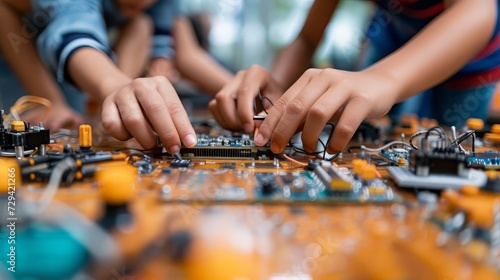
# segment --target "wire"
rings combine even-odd
[[[3,124],[6,126],[13,120],[21,120],[20,115],[27,111],[35,108],[40,105],[46,107],[47,109],[44,113],[39,119],[44,119],[49,113],[52,106],[52,103],[48,100],[44,98],[36,96],[31,96],[27,95],[19,98],[11,108],[9,114],[4,116]]]
[[[300,165],[302,166],[306,166],[309,164],[302,162],[301,162],[292,158],[285,154],[282,155],[288,160],[295,163]]]
[[[268,97],[266,96],[262,96],[260,89],[258,89],[258,96],[257,96],[260,102],[260,104],[264,113],[268,114],[268,113],[265,106],[263,101],[266,100],[270,103],[271,107],[275,105],[273,104],[272,100]],[[254,99],[253,105],[255,113],[259,113],[260,109],[259,111],[257,107],[256,99]]]
[[[120,259],[120,257],[118,246],[110,234],[100,227],[93,221],[89,219],[71,207],[59,202],[54,201],[50,206],[51,210],[49,219],[65,230],[88,250],[98,262],[104,262],[111,263]],[[100,242],[96,242],[97,239]]]
[[[379,152],[390,147],[394,145],[403,145],[407,147],[411,148],[413,147],[409,144],[405,142],[399,141],[393,141],[381,147],[377,148],[369,148],[363,145],[360,146],[360,149],[371,152]]]
[[[431,135],[429,134],[433,131],[437,131],[440,135],[442,138],[447,139],[447,138],[444,131],[442,127],[436,126],[433,127],[426,131],[425,137],[426,139]]]
[[[318,138],[318,142],[322,145],[323,149],[322,151],[310,152],[308,152],[301,148],[297,147],[290,140],[289,144],[293,149],[296,152],[301,154],[318,156],[319,154],[323,153],[322,159],[324,160],[328,160],[330,161],[336,158],[340,153],[340,152],[336,154],[332,157],[330,159],[326,159],[326,157],[327,151],[326,153],[327,146],[323,140],[319,139]],[[328,123],[325,125],[325,129],[327,126],[331,126],[332,128],[329,133],[326,143],[329,143],[333,134],[335,126],[333,123]]]
[[[426,136],[428,132],[429,133],[428,129],[427,131],[421,131],[417,132],[410,137],[409,139],[409,143],[412,148],[416,150],[420,149],[414,145],[413,142],[413,141],[415,138],[425,134]],[[442,136],[440,132],[434,130],[430,132],[434,132],[439,135]]]

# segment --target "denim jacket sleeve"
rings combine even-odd
[[[34,10],[42,14],[46,15],[48,24],[41,34],[37,37],[37,47],[41,58],[51,71],[55,73],[59,82],[70,80],[65,73],[67,61],[73,52],[82,47],[88,47],[96,49],[103,52],[112,57],[112,52],[109,47],[108,39],[106,31],[106,26],[103,17],[101,0],[33,0],[33,4]]]
[[[163,57],[170,59],[174,54],[172,32],[173,23],[176,17],[179,13],[179,0],[159,0],[156,4],[149,8],[147,12],[154,22],[154,34],[152,42],[151,58]]]

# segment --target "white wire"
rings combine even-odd
[[[30,205],[26,210],[29,216],[33,217],[38,215],[45,210],[47,206],[51,203],[53,198],[57,191],[61,182],[63,175],[68,169],[72,168],[76,168],[75,160],[71,157],[67,157],[56,164],[49,179],[49,181],[45,189],[40,198],[36,204]]]
[[[405,142],[399,141],[393,141],[381,147],[377,148],[369,148],[363,145],[360,146],[361,149],[366,151],[373,152],[378,152],[382,150],[386,149],[394,145],[403,145],[412,149],[411,145]]]
[[[50,220],[68,232],[74,238],[89,250],[89,251],[99,262],[111,262],[118,261],[120,257],[118,246],[110,234],[94,222],[73,208],[61,202],[53,201],[48,209],[52,210],[48,216]]]
[[[10,152],[4,151],[0,149],[0,156],[11,157],[16,157],[16,153],[14,152]],[[29,155],[34,152],[34,150],[25,150],[23,153],[24,157],[25,156]]]

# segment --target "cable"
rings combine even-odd
[[[413,142],[413,141],[415,138],[425,134],[426,136],[428,132],[429,134],[429,130],[425,131],[421,131],[417,132],[410,137],[409,139],[409,143],[412,148],[416,150],[420,149],[414,145]],[[442,136],[442,134],[438,131],[434,130],[430,132],[434,132],[438,135]]]
[[[266,96],[262,96],[260,89],[258,91],[258,96],[257,96],[260,102],[260,104],[264,113],[268,114],[268,113],[264,105],[264,102],[262,101],[266,100],[270,103],[271,107],[275,105],[273,104],[272,100],[268,97]],[[257,107],[256,99],[254,99],[253,104],[254,109],[255,113],[259,113],[259,111]]]
[[[118,246],[110,234],[108,234],[105,230],[73,208],[60,202],[54,201],[49,208],[51,210],[49,219],[65,230],[88,250],[95,258],[99,262],[106,262],[111,263],[120,259],[120,257]]]
[[[403,145],[407,147],[411,148],[413,147],[409,144],[405,142],[399,141],[393,141],[381,147],[377,148],[369,148],[363,145],[360,146],[361,149],[366,151],[373,152],[379,152],[392,146],[393,145]]]
[[[285,154],[282,155],[288,160],[295,163],[300,165],[302,166],[306,166],[309,164],[302,162],[301,162],[292,158]]]
[[[52,201],[54,196],[56,193],[62,180],[64,174],[67,170],[76,169],[76,164],[75,159],[71,157],[66,157],[66,158],[57,163],[54,168],[48,182],[47,186],[41,196],[35,208],[31,208],[28,212],[31,216],[35,216],[43,212]]]
[[[31,96],[27,95],[29,96],[24,96],[18,99],[15,103],[10,109],[9,115],[4,115],[3,125],[7,126],[12,120],[21,120],[20,115],[27,111],[37,107],[37,106],[41,105],[47,108],[47,109],[44,113],[39,119],[44,119],[49,113],[53,104],[48,100],[44,98],[36,96]]]

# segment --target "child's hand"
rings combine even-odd
[[[253,131],[254,127],[253,116],[259,112],[254,112],[254,99],[258,96],[259,88],[262,95],[274,101],[276,101],[283,92],[276,82],[266,70],[259,66],[251,66],[248,70],[244,70],[237,73],[236,77],[225,86],[222,90],[218,92],[214,99],[209,104],[209,108],[217,121],[222,127],[232,130],[238,130],[243,129],[247,132]],[[261,105],[268,109],[271,105],[269,101],[264,99],[260,105],[260,101],[256,101],[259,106]]]
[[[398,92],[397,83],[384,76],[366,71],[362,72],[348,72],[331,69],[310,69],[303,74],[299,80],[275,103],[273,108],[268,110],[269,114],[260,127],[258,133],[255,137],[255,143],[260,146],[265,145],[271,139],[271,148],[274,153],[281,153],[289,140],[300,126],[303,125],[302,138],[304,149],[311,152],[316,151],[317,141],[325,125],[334,115],[338,114],[340,118],[337,124],[332,138],[328,144],[328,153],[340,152],[352,137],[360,123],[366,118],[379,118],[386,114],[395,102]]]
[[[156,132],[164,146],[171,153],[180,152],[181,142],[186,146],[191,147],[196,145],[196,136],[187,114],[184,109],[174,89],[165,77],[158,76],[156,77],[144,78],[136,79],[108,96],[103,103],[102,118],[102,123],[105,130],[113,136],[120,140],[127,140],[132,136],[146,149],[154,148],[157,143],[154,132]]]
[[[83,121],[82,116],[67,105],[63,104],[52,103],[50,111],[44,118],[43,115],[43,111],[35,109],[26,113],[22,115],[22,120],[28,122],[33,126],[39,124],[39,122],[43,122],[43,127],[54,131],[61,128],[76,129]]]

